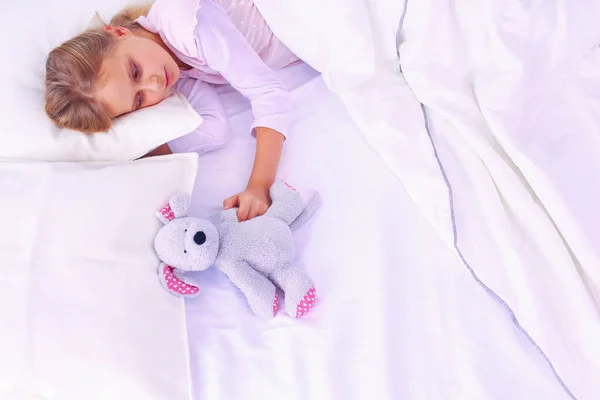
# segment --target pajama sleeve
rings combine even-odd
[[[185,96],[190,104],[204,120],[202,124],[192,132],[182,137],[173,140],[168,143],[169,147],[175,153],[190,152],[196,152],[202,154],[220,147],[228,140],[229,134],[229,128],[226,115],[219,97],[212,85],[197,79],[187,78],[179,81],[176,86],[176,89]]]
[[[252,134],[255,127],[267,127],[286,135],[289,121],[290,104],[287,89],[274,72],[260,58],[233,23],[230,18],[220,6],[213,1],[204,1],[197,15],[196,35],[198,50],[210,68],[218,72],[237,90],[250,100],[255,121],[252,126]]]

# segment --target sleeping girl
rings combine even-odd
[[[151,6],[126,9],[112,19],[110,25],[87,31],[57,47],[49,54],[46,66],[46,113],[58,126],[87,133],[108,131],[114,118],[160,103],[173,88],[181,92],[204,119],[204,123],[193,132],[158,148],[150,155],[160,155],[175,152],[206,152],[217,148],[226,142],[228,135],[227,119],[214,85],[229,83],[250,100],[254,117],[251,133],[256,137],[256,152],[251,175],[245,190],[225,200],[224,208],[239,207],[238,218],[242,221],[264,214],[270,204],[269,189],[274,182],[285,137],[290,106],[286,88],[273,72],[295,62],[299,59],[277,39],[251,0],[156,0]]]

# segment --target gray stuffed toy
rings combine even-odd
[[[319,204],[319,195],[315,193],[305,207],[300,195],[291,187],[283,182],[276,182],[270,189],[272,204],[264,215],[240,223],[237,218],[237,208],[222,211],[220,225],[218,229],[209,221],[187,216],[190,202],[189,194],[177,195],[157,213],[158,218],[165,224],[158,233],[155,240],[155,251],[162,262],[159,268],[159,279],[168,292],[181,297],[193,297],[199,294],[198,285],[190,278],[184,275],[182,271],[202,271],[214,264],[219,270],[226,274],[245,296],[253,312],[260,317],[273,316],[278,312],[279,304],[276,286],[284,292],[286,300],[286,313],[297,318],[306,314],[314,305],[316,292],[312,281],[304,272],[291,266],[294,255],[294,242],[291,231],[313,215]]]

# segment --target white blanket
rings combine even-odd
[[[600,5],[593,1],[500,2],[496,1],[466,2],[447,0],[409,1],[402,29],[400,55],[405,78],[417,97],[425,106],[431,135],[452,190],[458,247],[474,274],[501,299],[551,363],[566,393],[579,399],[596,398],[600,390],[600,348],[597,344],[600,333],[600,320],[596,304],[600,299],[600,269],[598,223],[594,207],[600,199],[596,183],[600,173],[597,121],[597,84],[600,74],[597,50],[589,50],[600,41]]]
[[[409,197],[395,175],[370,147],[338,98],[330,92],[320,77],[293,91],[294,118],[293,131],[282,161],[281,175],[301,189],[319,189],[324,203],[312,221],[297,232],[298,262],[315,280],[319,299],[315,309],[304,320],[293,320],[280,313],[274,320],[262,321],[252,315],[243,297],[224,276],[216,271],[195,274],[202,287],[202,296],[187,303],[188,328],[196,395],[200,399],[276,398],[288,400],[333,399],[485,399],[567,398],[539,353],[514,326],[505,310],[473,280],[449,246],[444,243]],[[201,157],[193,204],[195,215],[210,216],[219,210],[222,199],[243,188],[249,174],[255,141],[247,134],[253,117],[248,109],[230,116],[234,137],[225,148]],[[233,109],[236,103],[225,101]]]

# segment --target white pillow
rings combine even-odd
[[[44,113],[44,92],[45,64],[48,53],[55,47],[86,29],[90,24],[97,10],[105,21],[128,4],[127,0],[97,0],[93,1],[65,0],[42,1],[32,0],[0,1],[0,13],[3,17],[5,38],[0,43],[0,74],[3,78],[0,93],[0,107],[2,114],[0,121],[0,158],[64,161],[113,160],[131,160],[139,157],[162,144],[191,132],[202,122],[201,118],[187,103],[183,96],[174,96],[155,106],[120,118],[109,133],[87,136],[80,133],[56,128]]]
[[[82,163],[0,162],[0,209],[4,210],[0,235],[0,320],[0,399],[121,400],[188,400],[193,399],[183,301],[167,293],[160,285],[156,271],[159,264],[153,249],[153,239],[161,225],[154,213],[175,194],[182,191],[191,193],[197,168],[197,154],[178,154],[123,163]]]

